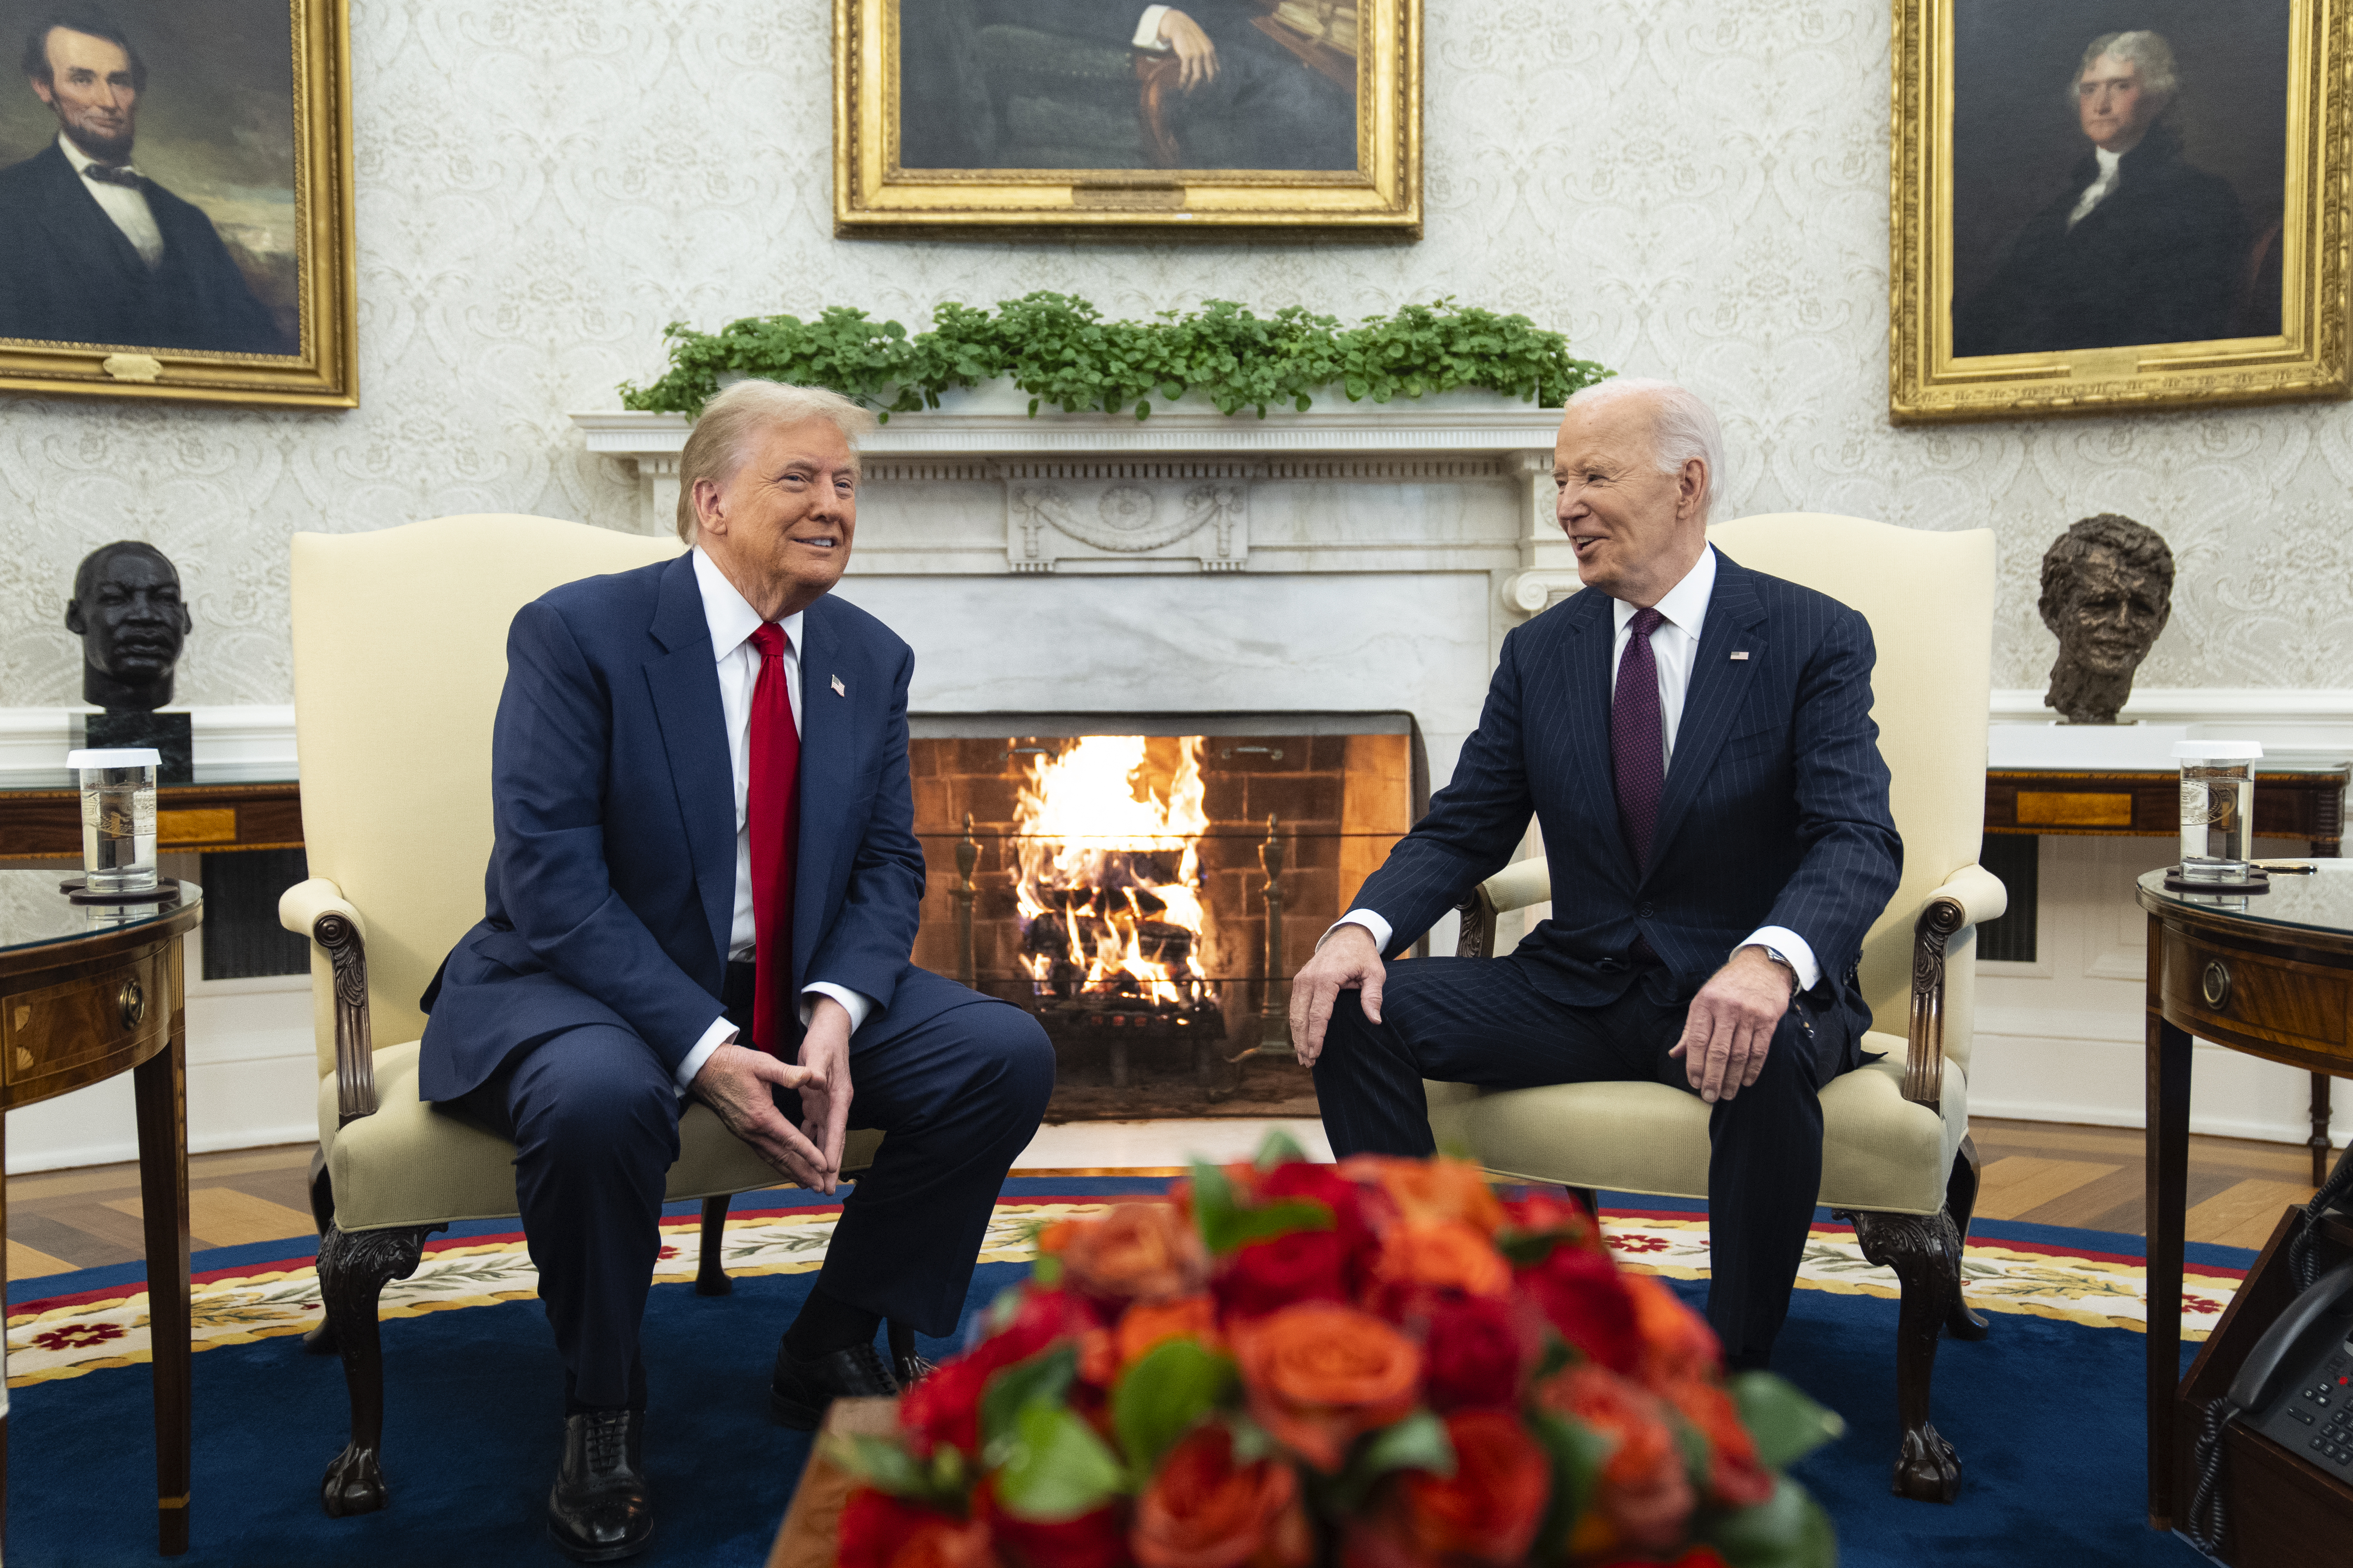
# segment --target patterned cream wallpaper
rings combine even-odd
[[[1897,431],[1885,421],[1887,9],[1883,0],[1427,0],[1428,237],[1420,243],[1096,246],[842,242],[830,238],[828,0],[353,0],[364,406],[343,415],[240,413],[62,402],[0,402],[0,707],[75,700],[78,651],[58,620],[74,563],[93,544],[125,535],[154,540],[182,565],[196,612],[180,700],[219,704],[288,700],[286,540],[297,529],[367,530],[456,511],[519,510],[622,525],[634,493],[619,467],[586,457],[566,412],[615,405],[614,383],[654,368],[660,324],[847,302],[918,324],[941,299],[984,303],[1039,287],[1078,291],[1123,314],[1230,296],[1260,308],[1299,302],[1351,317],[1443,293],[1528,314],[1621,371],[1679,377],[1715,403],[1730,435],[1729,511],[1826,509],[1927,528],[1996,527],[2003,543],[1995,684],[2040,687],[2052,648],[2032,608],[2039,552],[2074,517],[2120,510],[2165,533],[2183,565],[2174,619],[2141,679],[2146,686],[2343,685],[2353,629],[2353,550],[2343,521],[2353,478],[2353,407],[2320,405],[2139,419]]]

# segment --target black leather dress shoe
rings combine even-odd
[[[607,1563],[633,1556],[647,1545],[653,1531],[649,1489],[641,1470],[641,1411],[607,1410],[575,1414],[566,1417],[563,1458],[548,1502],[548,1531],[554,1543],[575,1562]]]
[[[780,1348],[771,1387],[771,1410],[776,1418],[786,1426],[801,1430],[815,1430],[829,1403],[836,1398],[886,1397],[897,1394],[901,1388],[872,1345],[867,1342],[813,1359],[795,1358]]]

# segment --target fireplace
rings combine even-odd
[[[1285,1044],[1286,981],[1426,803],[1428,769],[1416,724],[1406,713],[1002,714],[913,717],[910,749],[917,822],[930,872],[914,961],[1022,1006],[1039,1018],[1055,1046],[1060,1078],[1050,1120],[1216,1114],[1313,1114],[1313,1086]]]

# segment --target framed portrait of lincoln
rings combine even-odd
[[[1890,414],[1896,422],[2024,417],[2334,397],[2353,390],[2346,326],[2353,298],[2346,216],[2348,56],[2343,0],[1897,0],[1893,132]]]
[[[835,0],[835,222],[844,236],[1077,230],[1176,232],[1272,226],[1419,236],[1419,0]]]
[[[356,404],[347,0],[0,0],[0,391],[346,407]]]

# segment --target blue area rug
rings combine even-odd
[[[195,1448],[190,1566],[559,1564],[541,1529],[560,1424],[561,1373],[536,1301],[501,1301],[385,1321],[389,1510],[356,1520],[329,1521],[316,1501],[320,1472],[347,1435],[348,1410],[339,1362],[307,1356],[290,1336],[217,1344],[195,1356]],[[1943,1342],[1936,1368],[1936,1420],[1963,1458],[1964,1493],[1952,1508],[1900,1501],[1887,1489],[1895,1442],[1893,1300],[1809,1288],[1798,1292],[1776,1367],[1847,1418],[1850,1433],[1797,1472],[1838,1522],[1844,1563],[1854,1567],[2198,1564],[2198,1553],[2144,1527],[2143,1336],[2126,1329],[2003,1311],[1984,1342]],[[659,1531],[644,1563],[762,1564],[810,1444],[768,1419],[765,1391],[776,1337],[799,1307],[813,1273],[739,1273],[733,1296],[705,1300],[680,1282],[653,1290],[644,1340],[652,1393],[646,1451],[659,1501]],[[149,1372],[137,1363],[25,1384],[12,1390],[8,1560],[18,1568],[154,1562]],[[2138,1238],[1984,1223],[1972,1239],[2137,1257]],[[1157,1180],[1034,1178],[1007,1184],[1008,1205],[1161,1190]],[[137,1265],[29,1280],[10,1288],[11,1310],[137,1281]],[[199,1272],[234,1272],[301,1258],[297,1246],[265,1244],[198,1254]],[[990,1261],[976,1271],[966,1316],[1027,1274],[1024,1264]],[[824,1207],[795,1193],[762,1193],[740,1201],[747,1208]],[[2251,1254],[2193,1247],[2193,1264],[2243,1269]],[[1606,1208],[1672,1213],[1698,1207],[1610,1194]],[[512,1233],[505,1222],[457,1228],[447,1247]],[[1696,1304],[1704,1281],[1673,1281]],[[926,1354],[952,1353],[953,1342],[926,1342]]]

